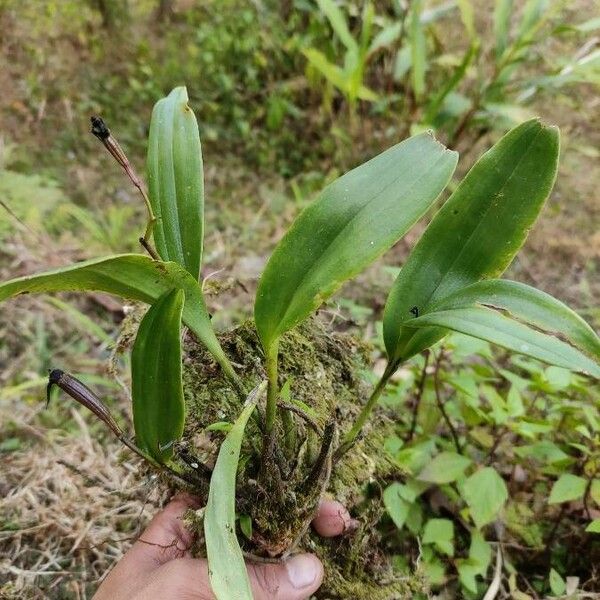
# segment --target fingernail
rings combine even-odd
[[[294,557],[289,560],[285,563],[288,577],[290,582],[295,589],[301,590],[314,584],[320,572],[320,564],[316,558],[307,554]]]

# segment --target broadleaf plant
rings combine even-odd
[[[255,328],[263,350],[255,346],[252,363],[259,364],[258,380],[268,379],[266,405],[261,404],[255,376],[236,370],[214,331],[199,283],[204,229],[202,163],[197,124],[187,102],[186,88],[176,88],[153,112],[148,160],[151,211],[142,245],[152,256],[129,254],[95,259],[40,274],[17,278],[0,285],[0,301],[24,293],[98,290],[151,305],[140,325],[132,354],[134,444],[91,390],[57,368],[49,379],[95,413],[128,447],[172,477],[173,484],[191,487],[205,499],[210,482],[204,529],[213,589],[218,598],[251,597],[235,527],[236,481],[242,479],[253,500],[243,506],[247,549],[285,558],[305,534],[336,463],[351,449],[389,380],[402,363],[436,343],[450,330],[461,331],[555,365],[600,378],[600,339],[582,319],[557,299],[523,284],[498,279],[518,252],[550,193],[556,175],[559,150],[558,131],[533,119],[507,133],[475,164],[435,216],[405,262],[387,300],[382,331],[389,362],[368,400],[342,418],[333,405],[325,416],[310,405],[316,399],[297,395],[295,383],[278,376],[278,347],[346,281],[359,273],[398,241],[433,205],[453,175],[458,156],[426,133],[409,138],[332,182],[299,216],[274,251],[259,282],[255,304]],[[383,499],[397,526],[419,531],[422,514],[414,510],[414,500],[432,485],[455,485],[461,488],[475,526],[481,528],[500,514],[506,497],[503,476],[488,466],[464,479],[473,464],[461,455],[459,440],[455,435],[456,452],[445,451],[427,467],[427,450],[418,459],[414,478],[388,488]],[[203,364],[209,377],[224,376],[206,409],[215,419],[201,425],[204,432],[225,438],[213,469],[194,454],[195,422],[187,439],[185,419],[192,416],[186,403],[196,401],[182,390],[182,354],[187,366],[198,354],[182,346],[182,322],[209,353]],[[454,553],[453,523],[438,519],[424,525],[429,533],[423,552],[431,554],[433,545],[446,554]],[[145,197],[143,185],[103,122],[95,117],[96,133]],[[285,539],[270,543],[266,536],[276,514],[285,519],[293,505],[297,511]],[[489,552],[473,552],[484,556],[473,563],[458,563],[468,584],[489,565]],[[522,414],[524,409],[516,390],[510,403],[498,402],[491,390],[490,402],[497,402],[498,421],[504,413]],[[340,37],[347,34],[332,3],[321,2]],[[479,488],[488,481],[498,490],[492,504]],[[254,496],[268,500],[263,513]],[[220,408],[233,407],[224,423]],[[250,468],[253,477],[240,477]],[[443,530],[442,546],[436,531]]]

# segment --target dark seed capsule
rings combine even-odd
[[[106,140],[110,136],[110,132],[103,119],[97,116],[92,116],[90,119],[92,124],[91,131],[92,134],[102,141]]]
[[[49,382],[47,388],[47,406],[50,400],[50,395],[52,387],[56,385],[64,391],[75,400],[87,408],[92,412],[100,419],[119,437],[123,435],[121,430],[107,408],[96,394],[83,383],[71,375],[58,369],[50,370],[49,377]]]

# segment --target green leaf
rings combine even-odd
[[[212,474],[204,522],[204,529],[211,586],[217,600],[252,600],[252,594],[243,555],[235,533],[235,484],[240,451],[246,425],[255,407],[259,395],[264,388],[262,383],[249,397],[240,415],[227,435],[220,448],[217,460]]]
[[[239,519],[240,529],[245,537],[251,541],[253,533],[252,518],[247,514],[240,514]]]
[[[496,517],[508,498],[508,492],[504,481],[493,467],[486,467],[476,472],[465,481],[462,491],[463,496],[470,510],[471,517],[478,529],[493,521]]]
[[[269,349],[281,335],[302,321],[347,280],[358,273],[400,239],[424,213],[446,185],[456,165],[457,155],[440,144],[427,133],[406,140],[344,175],[324,189],[317,200],[302,212],[274,251],[260,280],[255,303],[255,322],[264,347]]]
[[[442,327],[491,342],[520,354],[523,354],[554,365],[585,373],[600,379],[600,366],[577,349],[550,334],[543,333],[492,309],[481,307],[461,308],[429,313],[410,322],[410,327]]]
[[[199,278],[202,253],[204,226],[203,220],[204,200],[203,165],[198,126],[193,112],[188,105],[188,95],[185,87],[177,87],[166,97],[157,102],[153,110],[150,128],[147,167],[150,202],[157,220],[153,232],[158,253],[163,260],[176,262],[185,267],[195,279]]]
[[[0,301],[19,294],[67,291],[102,291],[128,299],[137,300],[152,304],[167,291],[175,288],[185,290],[185,303],[183,311],[183,321],[214,356],[228,376],[235,379],[236,375],[225,355],[214,333],[199,284],[188,272],[177,264],[172,262],[164,263],[154,261],[146,256],[134,254],[125,254],[95,259],[52,270],[11,280],[0,285]]]
[[[550,504],[555,504],[569,501],[578,500],[584,496],[587,485],[586,479],[572,474],[567,473],[560,476],[558,480],[553,485],[548,502]]]
[[[549,15],[548,6],[549,0],[527,0],[524,7],[520,24],[519,25],[517,35],[517,40],[519,44],[527,43],[532,40],[535,34]]]
[[[398,529],[402,529],[407,519],[411,503],[404,499],[401,493],[402,489],[402,485],[398,483],[393,483],[385,489],[383,496],[384,506]]]
[[[470,38],[473,39],[477,37],[476,32],[475,25],[474,8],[471,0],[456,0],[460,11],[461,19],[466,30]]]
[[[417,313],[424,314],[432,304],[459,289],[483,279],[498,277],[508,266],[524,242],[530,229],[550,192],[555,178],[558,160],[559,142],[557,129],[543,126],[538,120],[531,120],[513,129],[479,159],[435,217],[409,256],[393,286],[384,312],[384,339],[390,361],[395,364],[407,359],[438,341],[446,334],[438,329],[427,329],[416,332],[405,326]]]
[[[431,311],[478,306],[484,306],[500,311],[517,320],[542,330],[578,348],[592,358],[600,361],[600,338],[584,320],[566,305],[550,295],[525,284],[507,280],[487,280],[470,285],[448,296],[432,306]]]
[[[345,18],[341,10],[333,0],[317,0],[320,10],[324,13],[336,35],[349,51],[358,51],[358,46],[349,29]]]
[[[432,544],[441,552],[449,556],[454,556],[454,526],[453,522],[447,519],[430,519],[426,524],[424,529],[422,541],[423,544]]]
[[[454,452],[442,452],[435,457],[421,472],[418,477],[419,480],[438,484],[444,484],[452,482],[463,476],[465,470],[471,463],[470,459]]]
[[[600,479],[594,479],[592,482],[590,491],[590,495],[593,501],[600,507]]]
[[[181,439],[184,428],[185,411],[181,370],[182,351],[181,346],[181,320],[185,296],[183,289],[174,289],[160,297],[148,310],[141,322],[136,337],[131,356],[133,416],[136,441],[137,445],[160,463],[166,463],[173,455],[173,444]]]
[[[561,576],[556,570],[552,568],[549,575],[549,582],[551,591],[554,596],[561,596],[565,593],[566,589],[566,584],[564,580]]]
[[[423,120],[424,123],[432,123],[437,116],[444,101],[447,97],[459,84],[464,78],[470,65],[479,52],[479,48],[478,44],[473,43],[467,50],[460,65],[457,66],[452,75],[442,87],[439,92],[432,97],[427,107]]]
[[[595,519],[589,523],[585,530],[586,532],[591,533],[596,533],[600,534],[600,519]]]
[[[422,0],[413,0],[411,4],[411,11],[409,25],[409,40],[411,51],[411,79],[413,91],[416,98],[419,99],[425,94],[425,76],[427,56],[426,55],[427,51],[425,33],[421,19],[422,5]]]
[[[497,60],[503,55],[508,45],[511,17],[513,10],[513,0],[496,0],[495,5],[493,27],[495,39],[495,52]]]
[[[480,575],[485,576],[486,573],[492,558],[492,550],[491,546],[484,538],[480,531],[476,530],[471,532],[471,542],[469,552],[469,558],[477,568],[476,573]]]

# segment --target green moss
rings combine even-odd
[[[290,389],[283,401],[305,407],[321,433],[317,434],[304,418],[290,412],[296,434],[289,447],[284,444],[284,431],[279,420],[273,460],[269,470],[261,468],[263,449],[259,421],[265,406],[258,406],[257,417],[247,427],[237,480],[236,511],[252,517],[253,537],[252,542],[238,536],[245,550],[254,554],[276,556],[302,548],[316,552],[326,564],[328,575],[322,598],[409,598],[412,582],[395,579],[376,533],[369,530],[367,544],[365,535],[354,534],[336,542],[320,540],[311,534],[309,525],[315,513],[325,484],[329,493],[342,502],[359,518],[365,506],[365,486],[371,482],[385,483],[391,476],[398,477],[398,469],[382,450],[384,438],[393,425],[381,412],[376,418],[377,428],[365,431],[365,435],[335,466],[330,478],[311,478],[311,471],[321,448],[321,434],[328,424],[339,434],[345,432],[367,398],[370,388],[361,377],[367,368],[370,348],[352,336],[328,333],[316,318],[285,335],[280,344],[279,385]],[[239,414],[243,401],[212,358],[200,345],[189,339],[185,343],[184,388],[187,410],[183,447],[195,458],[210,466],[214,461],[225,432],[209,426],[216,423],[233,422]],[[252,322],[247,322],[220,336],[220,342],[240,375],[246,389],[251,390],[264,378],[263,353]],[[190,524],[201,533],[200,523],[191,519]],[[206,494],[206,486],[199,486],[195,493]]]

